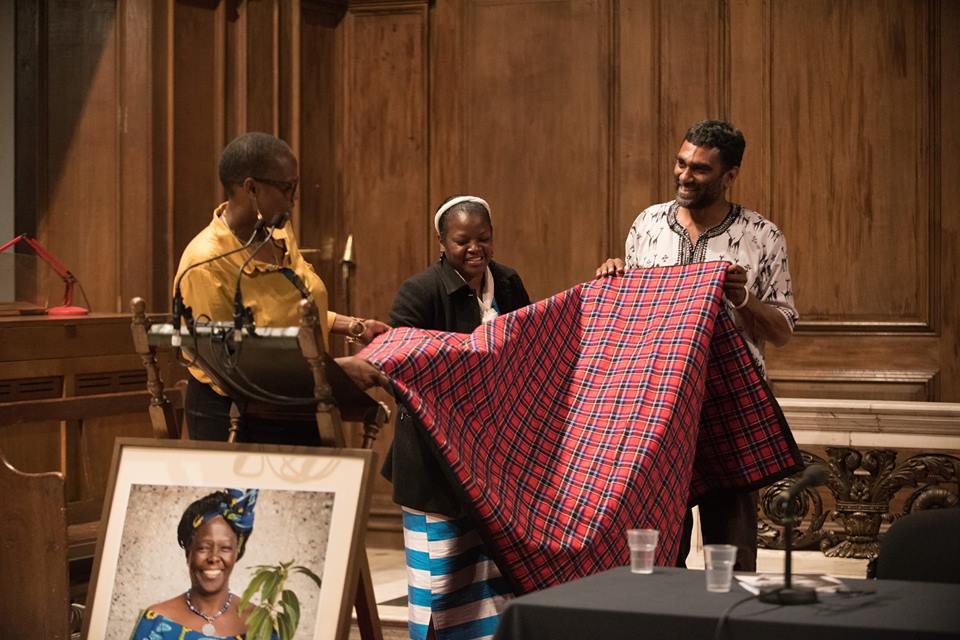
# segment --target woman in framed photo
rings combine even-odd
[[[209,494],[193,502],[185,509],[178,527],[178,543],[185,553],[190,583],[188,590],[165,601],[150,605],[139,614],[131,640],[196,640],[226,638],[244,638],[247,630],[244,611],[239,608],[240,597],[230,592],[230,577],[235,564],[243,555],[253,529],[258,490],[227,489]]]

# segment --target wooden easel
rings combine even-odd
[[[363,423],[362,448],[371,449],[381,426],[390,419],[390,412],[384,404],[377,401],[356,387],[325,350],[317,307],[309,300],[302,300],[299,309],[301,322],[295,338],[296,344],[312,375],[312,398],[296,408],[249,397],[244,389],[200,353],[190,353],[190,362],[201,368],[219,388],[225,391],[234,401],[231,407],[229,442],[235,442],[242,415],[256,416],[285,417],[295,420],[314,418],[323,444],[343,449],[348,445],[343,420]],[[174,329],[171,325],[152,325],[146,315],[146,304],[142,298],[134,298],[131,303],[133,317],[131,327],[136,352],[140,355],[147,372],[147,385],[151,395],[149,411],[154,432],[158,438],[179,438],[179,430],[172,405],[166,397],[156,357],[157,349],[169,348]],[[354,602],[361,639],[366,640],[382,640],[383,636],[365,549],[361,549],[358,560],[358,583]],[[273,341],[280,346],[290,347],[291,332],[287,330],[267,330],[265,338],[255,337],[246,339]]]

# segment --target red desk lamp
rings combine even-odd
[[[73,274],[41,245],[38,240],[30,238],[25,234],[21,234],[0,247],[0,253],[22,241],[26,243],[42,260],[52,267],[64,282],[65,288],[63,305],[46,308],[46,314],[54,316],[68,316],[85,315],[89,313],[88,308],[73,306],[73,287],[80,284]],[[79,287],[88,307],[89,303],[81,285]]]

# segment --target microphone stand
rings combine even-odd
[[[761,602],[773,604],[788,605],[799,605],[816,603],[818,599],[816,591],[809,587],[792,587],[792,557],[793,531],[796,518],[793,495],[788,494],[785,506],[784,529],[785,556],[784,567],[784,586],[763,591],[757,596]]]
[[[195,335],[194,320],[192,316],[192,308],[184,304],[181,288],[181,282],[188,272],[193,269],[246,249],[253,243],[264,226],[265,220],[259,219],[256,224],[250,238],[240,247],[190,265],[180,274],[175,283],[175,291],[172,303],[172,319],[173,333],[171,337],[171,346],[180,347],[182,343],[180,332],[181,319],[186,321],[188,332],[191,336]]]

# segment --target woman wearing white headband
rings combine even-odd
[[[414,418],[401,406],[398,414],[394,439],[382,473],[393,482],[393,498],[403,508],[404,540],[407,551],[410,638],[492,638],[501,609],[512,594],[508,584],[484,550],[478,534],[464,512],[434,454],[432,444]],[[390,324],[433,330],[469,333],[482,324],[531,303],[519,275],[511,268],[493,262],[493,232],[490,207],[483,199],[473,196],[449,197],[434,214],[434,225],[440,245],[440,261],[404,282],[397,295],[390,316]]]

